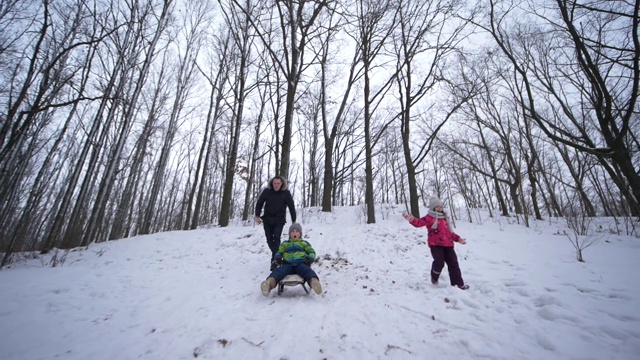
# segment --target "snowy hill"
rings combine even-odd
[[[449,286],[446,268],[437,287],[427,281],[431,258],[426,243],[426,230],[413,228],[401,216],[402,208],[381,207],[376,225],[364,225],[362,208],[337,208],[329,215],[314,209],[301,209],[299,219],[303,227],[303,237],[313,245],[320,259],[314,266],[326,292],[320,296],[305,294],[301,286],[289,288],[279,297],[274,290],[267,299],[261,295],[259,284],[269,273],[269,253],[261,227],[236,223],[226,227],[160,233],[93,245],[89,249],[70,252],[61,265],[54,268],[44,265],[48,258],[26,260],[0,272],[0,359],[431,359],[640,359],[640,287],[637,275],[640,239],[604,233],[598,243],[584,251],[586,263],[576,262],[575,251],[567,238],[557,234],[563,225],[548,221],[533,223],[530,228],[508,223],[508,219],[479,216],[481,224],[457,220],[455,231],[469,242],[456,247],[463,276],[470,289],[465,291]]]

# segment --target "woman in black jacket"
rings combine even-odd
[[[286,181],[281,176],[276,176],[269,181],[267,186],[262,192],[257,201],[255,211],[255,221],[259,226],[262,222],[268,245],[272,253],[270,271],[273,271],[277,266],[274,260],[275,255],[281,243],[281,236],[286,220],[286,210],[288,207],[292,223],[296,223],[296,214],[295,205],[291,194],[287,187]],[[264,206],[264,215],[260,215]]]

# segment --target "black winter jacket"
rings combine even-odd
[[[273,183],[269,181],[268,187],[263,190],[257,201],[255,211],[255,216],[261,217],[264,222],[268,224],[282,224],[286,223],[286,209],[289,208],[292,223],[296,223],[296,214],[295,205],[291,193],[286,187],[286,183],[283,184],[279,191],[273,190],[271,183]],[[260,216],[263,207],[264,205],[264,215]]]

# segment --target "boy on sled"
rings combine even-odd
[[[302,228],[300,224],[294,222],[289,229],[289,240],[282,242],[274,258],[276,262],[282,264],[281,266],[272,271],[268,278],[261,283],[261,288],[262,294],[266,297],[277,284],[287,276],[292,274],[296,274],[303,278],[318,295],[322,293],[322,288],[317,275],[309,266],[315,261],[316,255],[314,249],[308,242],[302,239]]]

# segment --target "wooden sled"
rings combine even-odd
[[[309,294],[309,291],[306,286],[306,283],[303,278],[296,274],[291,274],[293,275],[288,275],[278,283],[277,287],[278,289],[276,294],[281,295],[284,290],[285,286],[296,286],[301,285],[306,293]]]

